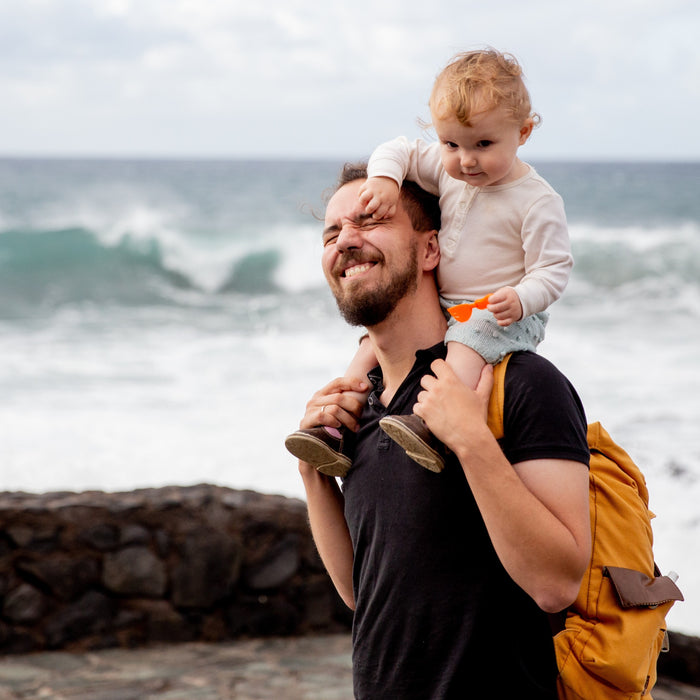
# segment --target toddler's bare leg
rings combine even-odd
[[[477,352],[468,346],[455,341],[449,341],[446,348],[448,348],[446,361],[455,372],[462,383],[471,388],[476,389],[482,370],[486,362]]]
[[[377,364],[376,356],[371,342],[368,337],[364,337],[361,341],[360,345],[355,355],[349,365],[344,374],[345,378],[354,378],[359,379],[369,385],[367,377],[368,372],[374,368]],[[356,392],[348,392],[354,397],[358,399],[362,404],[366,403],[370,390],[368,385],[368,389],[364,393]]]

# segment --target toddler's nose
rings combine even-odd
[[[474,166],[477,162],[475,157],[470,153],[463,153],[460,160],[460,163],[463,168],[467,169]]]

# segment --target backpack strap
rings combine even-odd
[[[496,439],[501,439],[504,435],[504,414],[505,392],[505,378],[507,365],[511,356],[509,353],[502,361],[494,366],[494,383],[489,402],[487,418],[488,425]]]

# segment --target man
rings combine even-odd
[[[556,667],[548,614],[561,610],[575,600],[590,552],[586,426],[579,399],[565,378],[546,360],[529,352],[513,355],[506,372],[505,435],[500,447],[485,424],[486,408],[493,381],[491,367],[485,368],[475,392],[463,386],[444,361],[446,321],[439,304],[434,272],[439,260],[436,222],[423,202],[428,195],[405,182],[396,214],[380,221],[366,215],[357,195],[366,175],[362,169],[346,167],[337,190],[328,203],[323,234],[323,270],[342,314],[353,324],[366,326],[379,366],[370,376],[373,390],[364,408],[351,392],[363,390],[362,380],[336,379],[314,394],[301,421],[302,429],[322,424],[357,431],[353,465],[342,486],[302,461],[299,465],[307,496],[310,525],[318,550],[341,597],[355,612],[353,631],[353,676],[357,699],[504,698],[556,698]],[[379,420],[390,413],[409,413],[414,410],[449,450],[444,472],[436,474],[416,464],[379,428]]]

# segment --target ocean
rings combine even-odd
[[[344,371],[360,333],[340,320],[320,270],[322,193],[334,182],[341,162],[1,159],[0,174],[0,491],[113,490],[205,482],[303,498],[295,461],[283,448],[283,438],[297,426],[310,393]],[[676,570],[687,602],[676,604],[669,617],[671,629],[700,635],[700,359],[700,163],[534,163],[565,199],[576,263],[566,295],[552,307],[546,339],[539,349],[571,378],[583,399],[589,420],[600,420],[636,460],[646,475],[655,514],[655,553],[661,570]]]

